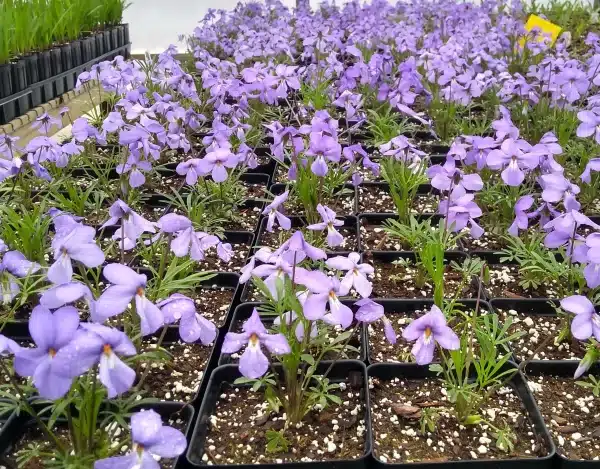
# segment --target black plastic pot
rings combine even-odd
[[[433,299],[383,299],[376,302],[384,307],[385,313],[388,318],[393,319],[394,315],[400,313],[408,314],[416,318],[416,311],[429,311],[434,304]],[[369,328],[365,326],[365,338],[364,342],[367,354],[366,358],[369,364],[383,363],[373,356],[370,344]],[[459,299],[458,303],[462,305],[467,309],[474,310],[477,305],[477,299]],[[492,312],[493,310],[489,303],[482,300],[478,302],[480,314],[484,312]],[[398,335],[400,332],[394,323]]]
[[[411,261],[414,265],[416,261],[416,254],[411,251],[370,251],[364,254],[363,262],[367,262],[372,264],[381,263],[390,263],[394,261],[403,260]],[[456,251],[445,251],[444,258],[444,264],[449,264],[452,262],[457,262],[461,265],[468,256],[466,254]],[[476,292],[479,287],[479,278],[474,278],[471,285]],[[413,298],[406,298],[409,299],[421,299],[420,298]]]
[[[504,459],[480,459],[442,462],[385,463],[380,460],[373,451],[373,467],[384,468],[405,468],[412,467],[420,469],[467,469],[552,469],[554,461],[555,447],[551,437],[546,428],[538,408],[522,374],[518,371],[507,384],[516,391],[521,400],[525,411],[534,428],[535,436],[543,442],[549,453],[548,455],[540,458]],[[437,377],[435,372],[429,370],[429,366],[421,366],[414,364],[378,364],[367,367],[368,378],[377,378],[381,383],[395,378],[416,380],[433,379]],[[372,428],[371,433],[372,438],[371,447],[376,448],[376,437],[375,432]],[[508,362],[503,369],[516,368],[514,364]],[[432,460],[440,456],[432,453]]]
[[[577,361],[537,361],[535,362],[530,362],[525,366],[524,371],[526,377],[551,376],[565,378],[572,380],[578,365]],[[554,469],[596,469],[600,468],[600,461],[576,460],[569,459],[562,455],[557,450],[555,458]],[[595,364],[587,373],[599,377],[600,375],[600,364]]]
[[[82,64],[87,63],[94,59],[96,57],[95,52],[95,40],[93,36],[88,36],[88,37],[81,39]]]
[[[62,70],[66,72],[73,69],[73,46],[70,44],[65,44],[61,46],[60,45],[61,55]],[[64,77],[65,91],[72,90],[75,86],[75,73],[71,73]]]
[[[13,94],[26,90],[29,85],[27,73],[27,60],[23,57],[12,63],[12,84]],[[16,112],[20,115],[27,113],[31,107],[29,97],[26,95],[16,100]]]
[[[27,69],[28,81],[30,86],[35,84],[40,81],[39,75],[38,60],[38,55],[37,53],[31,54],[25,58],[26,62]],[[31,103],[31,107],[36,107],[42,104],[42,92],[41,88],[37,87],[31,87],[30,99]]]
[[[52,76],[55,77],[63,72],[62,59],[62,53],[60,48],[55,48],[51,50],[51,56]],[[65,91],[65,83],[63,77],[53,79],[54,87],[54,92],[56,97],[61,96]]]
[[[364,251],[369,250],[368,246],[366,245],[363,233],[364,231],[360,228],[371,226],[379,227],[383,228],[385,220],[398,220],[399,216],[389,213],[365,213],[358,216],[359,240],[359,250]],[[443,216],[438,214],[430,215],[424,214],[426,215],[418,215],[414,217],[419,221],[428,219],[432,220],[432,226],[437,226],[439,220],[443,218]],[[386,251],[385,246],[376,246],[370,250]],[[396,249],[388,249],[391,251],[399,251]],[[397,239],[399,245],[401,240]]]
[[[117,32],[117,48],[121,48],[125,45],[124,32],[124,26],[122,25],[118,25],[114,28]]]
[[[368,393],[364,392],[368,387],[366,369],[365,364],[357,360],[341,360],[334,365],[328,377],[332,383],[345,382],[350,375],[361,374],[360,385],[363,389],[364,394],[365,410],[363,416],[366,428],[365,452],[361,458],[354,460],[339,460],[285,463],[281,464],[244,464],[232,466],[214,464],[213,467],[234,467],[238,469],[255,469],[259,467],[265,469],[275,469],[281,467],[319,469],[366,469],[369,465],[369,455],[371,451],[369,406]],[[219,367],[213,371],[203,400],[199,411],[186,456],[188,463],[195,467],[206,465],[202,460],[204,445],[207,437],[210,414],[213,412],[220,395],[223,391],[222,386],[226,383],[231,384],[241,375],[236,365],[227,365]],[[324,373],[329,366],[329,362],[321,362],[317,369],[317,374]],[[236,387],[250,387],[247,385],[236,385]],[[280,367],[276,364],[276,370],[280,371]]]
[[[110,49],[108,50],[115,50],[122,46],[119,42],[119,31],[118,27],[112,27],[109,32],[110,36]]]
[[[105,50],[104,33],[102,32],[98,32],[100,33],[95,33],[94,37],[96,46],[96,53],[95,58],[102,56],[102,55],[108,51]]]
[[[52,76],[52,62],[51,51],[43,51],[38,54],[38,62],[39,80],[42,81],[48,81],[41,86],[43,102],[47,102],[51,100],[55,97],[53,84],[47,80],[50,80]]]
[[[170,418],[184,419],[186,423],[182,431],[188,439],[194,418],[194,408],[186,403],[168,402],[161,402],[132,409],[133,412],[152,409],[161,415],[164,424],[167,425]],[[36,425],[35,419],[27,414],[23,412],[18,416],[14,416],[3,428],[0,434],[0,454],[6,454],[11,451],[13,446],[25,433],[30,428]],[[181,467],[185,467],[185,454],[183,454],[167,467],[174,469]],[[56,424],[60,426],[67,423],[60,420]],[[47,416],[42,418],[47,421]],[[2,465],[7,462],[1,461]],[[110,406],[110,401],[107,405]]]
[[[106,30],[100,34],[103,40],[103,53],[107,53],[111,51],[112,50],[111,45],[111,35],[110,31]]]
[[[127,23],[121,25],[123,29],[123,37],[124,41],[123,45],[126,45],[130,43],[130,37],[129,28],[129,24]]]
[[[351,184],[343,184],[343,190],[348,191],[349,194],[353,196],[354,199],[352,212],[348,215],[356,215],[358,212],[358,205],[357,203],[358,199],[355,186]],[[287,184],[281,183],[271,184],[270,192],[274,195],[279,195],[286,191],[288,188]],[[338,211],[341,215],[342,211],[341,210],[333,209]]]
[[[83,64],[82,51],[82,39],[77,39],[79,40],[72,41],[70,45],[71,45],[71,53],[72,67],[77,67]]]
[[[12,95],[12,64],[0,64],[0,100],[1,100]],[[0,105],[0,123],[6,123],[11,121],[17,116],[16,107],[16,101],[10,101],[10,102]]]
[[[377,213],[396,213],[396,209],[394,205],[393,212],[373,212],[361,211],[361,207],[360,200],[361,189],[378,189],[383,191],[391,195],[390,191],[389,184],[384,182],[366,182],[357,187],[357,211],[364,214]],[[417,191],[417,195],[436,194],[436,189],[432,188],[431,184],[423,184],[419,186]],[[433,215],[435,212],[424,212],[414,215]]]
[[[272,181],[276,165],[276,160],[271,157],[267,164],[260,164],[255,168],[248,168],[247,171],[249,173],[260,173],[269,175]],[[271,149],[267,146],[259,146],[254,149],[254,153],[258,156],[271,156],[272,154]]]
[[[241,328],[241,324],[249,318],[255,308],[259,308],[265,303],[257,302],[247,302],[239,305],[235,308],[230,325],[226,330],[230,332],[239,332]],[[360,352],[358,360],[364,362],[366,361],[367,357],[366,345],[364,341],[365,332],[363,324],[361,324],[358,329],[358,335],[360,339],[359,348]],[[218,360],[218,366],[230,364],[233,362],[230,354],[220,353]],[[261,320],[267,328],[271,327],[276,316],[261,314]],[[342,303],[352,308],[355,301],[350,301],[344,300]],[[355,325],[353,325],[346,330],[350,330]]]

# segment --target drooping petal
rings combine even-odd
[[[587,314],[579,314],[574,317],[571,323],[571,331],[574,337],[580,340],[586,340],[590,338],[593,333],[593,327],[592,316]]]
[[[179,331],[181,339],[185,342],[190,343],[200,340],[203,345],[209,345],[215,341],[217,334],[217,328],[211,321],[196,313],[185,316],[181,318]]]
[[[158,434],[163,425],[161,417],[158,413],[153,410],[145,410],[140,412],[134,413],[131,417],[130,425],[131,429],[131,437],[133,442],[148,447],[158,441]]]
[[[174,428],[167,426],[162,426],[154,437],[154,442],[151,446],[147,447],[147,451],[162,458],[174,458],[182,454],[185,450],[187,446],[186,436],[180,431]]]
[[[138,463],[138,458],[137,453],[133,452],[127,455],[112,457],[99,460],[94,463],[94,469],[133,469],[137,467],[141,467]],[[158,462],[154,461],[155,463],[154,467],[150,467],[144,466],[144,469],[159,469],[160,467]]]
[[[225,353],[229,354],[238,352],[248,341],[250,334],[244,333],[238,333],[228,332],[225,337],[222,347],[222,353]]]
[[[594,312],[594,306],[588,298],[582,295],[572,295],[572,296],[565,298],[560,301],[561,307],[567,311],[579,315],[583,315],[590,314]]]
[[[145,297],[145,295],[136,294],[135,297],[136,311],[141,320],[141,331],[144,336],[155,333],[164,323],[164,318],[159,308],[153,303]]]
[[[239,361],[239,368],[242,375],[248,378],[255,379],[259,378],[265,374],[269,365],[268,359],[262,351],[259,342],[250,340]]]
[[[260,341],[264,344],[266,348],[274,354],[279,355],[287,354],[291,352],[291,349],[287,341],[286,337],[282,334],[278,333],[279,334],[265,334],[260,336]]]
[[[433,340],[425,341],[425,340],[422,334],[415,343],[411,351],[416,360],[416,363],[420,365],[426,365],[432,362],[435,350],[435,344]]]
[[[113,398],[126,392],[132,387],[136,376],[135,371],[124,363],[116,354],[111,352],[108,356],[105,352],[100,358],[99,371],[99,378],[102,383],[107,389],[107,394],[108,398]]]
[[[135,289],[128,285],[112,285],[105,290],[97,301],[95,313],[99,319],[105,320],[109,318],[122,313],[128,307],[136,293]]]

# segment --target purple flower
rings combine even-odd
[[[39,128],[41,133],[45,133],[47,135],[52,127],[54,126],[58,129],[60,129],[61,125],[60,119],[55,118],[51,116],[45,111],[41,116],[37,117],[31,126],[34,130]]]
[[[152,410],[146,410],[131,415],[131,437],[133,444],[133,451],[125,456],[119,456],[103,459],[95,462],[94,469],[156,469],[159,465],[156,461],[155,456],[161,458],[174,458],[180,455],[185,451],[187,444],[185,436],[181,431],[168,426],[163,425],[160,415]]]
[[[13,277],[25,277],[40,270],[41,266],[37,263],[28,261],[23,254],[18,251],[10,251],[6,252],[7,247],[1,239],[0,242],[0,253],[5,253],[0,263],[0,302],[4,304],[8,304],[13,301],[20,291],[20,287]]]
[[[314,174],[319,177],[323,177],[327,174],[328,170],[326,159],[333,162],[339,162],[341,157],[342,150],[340,145],[335,138],[320,132],[311,132],[309,147],[305,154],[308,156],[314,156],[315,158],[311,165],[311,169]]]
[[[133,248],[137,240],[144,232],[155,233],[156,231],[155,223],[150,222],[135,212],[122,200],[118,199],[109,209],[110,218],[102,225],[101,229],[106,227],[116,225],[120,220],[125,237],[120,244],[127,250]],[[117,230],[113,236],[113,240],[121,239],[121,230]]]
[[[73,122],[72,127],[72,133],[73,137],[77,142],[82,143],[91,137],[96,140],[100,143],[105,143],[105,139],[101,137],[97,129],[89,123],[89,122],[86,118],[80,117]]]
[[[147,277],[142,274],[138,274],[127,266],[119,264],[108,264],[103,270],[104,277],[112,284],[101,295],[96,304],[96,322],[100,322],[119,314],[125,311],[131,301],[135,298],[135,309],[141,320],[141,331],[144,336],[156,332],[164,323],[164,317],[156,305],[146,298],[145,291]]]
[[[353,319],[353,314],[351,309],[347,306],[342,304],[338,296],[346,296],[349,291],[346,286],[341,284],[337,278],[328,276],[318,271],[312,271],[302,275],[299,282],[307,286],[311,293],[307,298],[304,304],[304,317],[310,320],[316,320],[321,319],[330,324],[340,325],[344,329],[348,328],[352,323]],[[326,313],[326,307],[329,304],[330,313]]]
[[[580,177],[583,182],[587,183],[591,183],[591,173],[592,171],[596,172],[600,171],[600,158],[591,158],[587,164],[584,171]]]
[[[264,282],[274,299],[279,299],[279,293],[281,289],[281,286],[286,276],[291,277],[293,273],[293,266],[282,256],[278,257],[276,256],[268,261],[270,262],[261,265],[252,269],[251,274],[260,278],[264,278]],[[297,259],[298,262],[301,262]]]
[[[534,198],[531,196],[522,196],[516,203],[514,209],[515,214],[515,218],[508,230],[509,233],[514,236],[518,236],[520,230],[526,230],[529,225],[529,216],[526,212],[526,210],[529,210],[532,206],[534,202]]]
[[[180,321],[179,335],[184,342],[191,343],[198,341],[205,345],[209,345],[216,339],[217,333],[217,329],[214,324],[203,316],[197,313],[194,301],[191,299],[181,294],[173,294],[169,298],[158,303],[157,306],[160,308],[165,320],[165,324],[170,324]]]
[[[582,255],[585,253],[585,258],[584,262],[588,262],[584,269],[584,276],[587,282],[587,286],[590,288],[595,288],[600,286],[600,233],[593,233],[588,235],[585,241],[585,245],[580,247],[578,253]]]
[[[88,304],[92,316],[95,316],[95,301],[91,291],[88,286],[80,282],[71,282],[57,285],[56,285],[43,292],[40,298],[40,304],[45,307],[51,309],[58,308],[82,299]]]
[[[55,373],[63,377],[72,379],[82,375],[99,363],[98,373],[100,381],[107,389],[107,397],[113,398],[128,391],[134,383],[136,374],[134,370],[127,365],[118,356],[132,356],[136,354],[136,348],[125,333],[116,329],[98,324],[90,323],[81,323],[81,329],[70,342],[57,352],[53,365]]]
[[[341,94],[335,101],[333,101],[332,105],[345,109],[346,117],[347,120],[352,119],[356,114],[356,110],[362,106],[362,98],[360,94],[355,94],[348,90],[344,90]]]
[[[334,211],[325,206],[318,204],[317,209],[322,218],[323,222],[306,226],[310,230],[314,230],[318,231],[327,230],[327,242],[329,246],[334,247],[341,245],[344,239],[342,235],[336,230],[336,227],[343,226],[344,222],[336,219],[336,215]]]
[[[204,174],[211,173],[214,182],[220,183],[226,180],[228,176],[227,169],[225,168],[235,168],[238,163],[238,157],[232,153],[228,148],[218,148],[210,152],[199,162],[198,166]]]
[[[402,336],[409,341],[417,341],[412,349],[412,353],[416,359],[417,364],[424,365],[431,363],[433,359],[436,341],[443,349],[456,350],[460,348],[460,341],[458,337],[446,323],[446,319],[443,313],[437,306],[433,305],[430,312],[411,322],[404,330]]]
[[[502,118],[498,120],[492,122],[492,128],[496,131],[496,135],[499,140],[503,140],[507,138],[513,140],[519,138],[519,131],[517,127],[515,127],[511,119],[510,112],[507,108],[501,105],[499,108]]]
[[[570,246],[572,242],[573,234],[578,226],[588,226],[600,231],[600,226],[584,215],[575,210],[570,210],[547,223],[543,228],[547,230],[553,230],[544,238],[544,245],[549,248],[556,248],[568,244],[567,254],[570,255]],[[582,239],[579,235],[575,234],[576,239]]]
[[[371,265],[364,263],[360,263],[360,254],[352,252],[346,257],[338,256],[328,259],[326,262],[327,267],[347,272],[341,282],[342,286],[349,291],[352,287],[364,298],[370,297],[372,290],[372,283],[368,280],[367,275],[373,274],[374,270]]]
[[[193,225],[178,233],[177,237],[171,241],[171,251],[178,257],[184,257],[188,255],[194,260],[201,261],[205,258],[205,251],[209,248],[219,244],[219,239],[215,236],[200,231],[198,232],[194,231]]]
[[[354,304],[359,307],[355,315],[357,321],[369,324],[381,319],[384,325],[384,334],[389,343],[396,344],[397,340],[397,335],[391,323],[384,313],[384,307],[381,305],[367,298],[363,298]]]
[[[65,395],[71,387],[72,379],[56,372],[53,362],[59,350],[66,346],[72,339],[79,327],[79,314],[73,306],[65,306],[52,313],[46,308],[42,306],[38,306],[33,309],[29,322],[29,331],[36,346],[35,348],[21,348],[15,355],[14,364],[16,373],[21,376],[33,378],[33,383],[36,387],[41,397],[53,400],[57,399]]]
[[[179,163],[176,168],[177,174],[186,176],[186,183],[189,185],[194,185],[197,183],[199,176],[204,176],[208,174],[208,172],[204,172],[203,167],[201,164],[201,160],[197,158],[193,158],[183,162]]]
[[[87,226],[81,225],[76,227],[67,235],[54,240],[52,244],[54,251],[54,263],[50,267],[47,274],[48,279],[54,284],[63,284],[71,281],[73,274],[72,260],[78,261],[89,268],[99,267],[105,260],[104,254],[94,239],[96,232],[94,228]]]
[[[308,257],[313,260],[327,259],[325,251],[310,244],[305,240],[302,231],[297,231],[275,251],[272,254],[276,256],[283,256],[290,252],[292,258],[296,255],[296,262],[299,262],[306,257]]]
[[[453,196],[460,196],[465,194],[467,190],[474,191],[480,191],[483,187],[483,182],[481,178],[478,174],[466,174],[456,167],[455,159],[448,157],[443,165],[435,165],[430,167],[427,172],[427,176],[431,179],[431,185],[435,188],[441,191],[449,191],[451,188]]]
[[[279,209],[284,203],[287,200],[289,193],[288,189],[285,192],[275,197],[273,201],[265,207],[262,213],[264,215],[268,215],[266,227],[266,231],[272,232],[275,220],[276,218],[281,227],[285,230],[291,229],[291,220],[280,211]]]
[[[261,321],[257,310],[254,309],[250,318],[244,322],[242,328],[243,332],[239,333],[227,332],[222,348],[222,352],[230,354],[237,352],[246,344],[246,348],[241,357],[239,363],[239,369],[243,376],[253,379],[257,379],[265,374],[269,366],[269,360],[262,350],[260,345],[264,345],[271,353],[278,355],[283,355],[291,352],[290,347],[284,335],[280,333],[276,334],[269,334]]]
[[[484,232],[483,228],[474,220],[482,215],[482,211],[475,202],[473,194],[468,193],[456,199],[452,198],[441,201],[439,205],[439,213],[444,214],[448,213],[448,219],[445,221],[452,231],[459,232],[469,225],[471,236],[476,239],[482,236]],[[448,203],[451,204],[448,210]]]
[[[505,168],[501,174],[503,181],[510,186],[519,186],[525,179],[525,171],[535,169],[539,164],[539,156],[531,153],[524,153],[521,149],[519,142],[512,139],[508,139],[503,142],[500,150],[492,150],[487,157],[487,166],[493,169],[500,169]]]
[[[129,172],[129,183],[132,188],[140,187],[145,184],[145,176],[140,170],[146,171],[147,172],[152,170],[152,165],[147,161],[136,158],[132,152],[125,163],[116,165],[116,172],[119,174],[124,174]]]
[[[576,132],[577,136],[582,138],[594,136],[596,143],[600,144],[600,107],[595,107],[590,110],[586,110],[578,112],[577,116],[581,123],[578,127]]]
[[[571,324],[571,331],[574,337],[580,340],[586,340],[593,336],[598,341],[600,341],[600,315],[596,313],[595,308],[589,299],[581,295],[574,295],[563,299],[560,303],[562,308],[576,315]]]

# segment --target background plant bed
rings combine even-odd
[[[513,324],[509,330],[509,334],[521,330],[527,333],[517,341],[510,344],[516,361],[531,360],[579,360],[585,355],[585,348],[581,342],[571,337],[557,346],[554,341],[558,336],[561,326],[561,320],[552,304],[558,306],[558,301],[542,299],[495,299],[491,301],[492,308],[498,313],[501,321],[512,317]]]
[[[374,458],[382,466],[396,466],[411,462],[420,462],[419,467],[445,467],[444,463],[458,461],[473,461],[472,467],[509,468],[517,462],[528,468],[551,468],[554,445],[543,424],[540,414],[521,374],[517,373],[507,385],[478,412],[497,423],[503,418],[509,422],[518,436],[514,452],[507,454],[495,448],[490,429],[481,424],[467,428],[461,427],[451,415],[447,398],[442,392],[441,382],[427,367],[410,364],[376,364],[368,368]],[[435,431],[420,435],[419,421],[407,419],[398,415],[398,407],[405,405],[438,409],[440,414]]]
[[[293,234],[293,231],[308,225],[307,221],[302,217],[290,217],[292,225],[291,230],[284,230],[278,225],[274,227],[272,233],[266,230],[267,219],[265,217],[261,222],[256,243],[258,247],[266,246],[275,249],[279,247],[286,240]],[[338,219],[343,219],[344,225],[336,228],[338,232],[344,236],[344,240],[340,246],[332,247],[325,245],[321,247],[329,252],[341,252],[358,251],[359,245],[357,223],[357,218],[353,216],[338,217]],[[320,232],[307,230],[310,236],[319,236],[325,242],[327,231]]]
[[[365,344],[367,348],[367,359],[370,364],[381,363],[410,363],[414,362],[411,352],[414,343],[408,342],[401,335],[402,330],[413,320],[428,312],[434,304],[433,300],[396,300],[385,299],[376,301],[384,307],[385,314],[392,324],[397,334],[397,344],[391,344],[385,339],[383,323],[379,321],[370,324],[365,328],[366,335]],[[457,302],[464,306],[463,310],[471,311],[475,309],[477,300],[469,299],[461,299]],[[479,308],[480,314],[484,314],[492,310],[486,301],[479,301]],[[434,361],[440,361],[436,350]]]
[[[358,210],[362,213],[396,213],[396,209],[388,183],[365,183],[357,187],[358,199]],[[420,186],[411,210],[412,214],[433,214],[437,212],[439,200],[439,197],[433,193],[430,185],[425,184]]]
[[[195,466],[205,465],[209,462],[213,465],[234,465],[244,469],[254,467],[256,462],[271,467],[276,463],[299,467],[310,463],[310,468],[325,469],[334,464],[336,468],[364,468],[370,451],[369,434],[368,397],[366,393],[366,366],[357,360],[344,360],[336,363],[328,376],[331,382],[343,383],[340,397],[344,403],[340,406],[331,406],[320,412],[310,412],[304,419],[300,428],[289,429],[286,434],[291,446],[287,453],[267,454],[265,434],[268,429],[278,429],[283,427],[284,422],[280,417],[268,415],[262,394],[251,392],[248,385],[235,385],[231,384],[241,376],[236,365],[227,365],[217,368],[211,376],[207,391],[202,403],[187,455],[187,460]],[[316,373],[324,373],[330,363],[322,362]]]
[[[415,265],[416,255],[412,252],[388,252],[374,251],[364,254],[364,261],[372,263],[376,272],[372,275],[373,291],[372,296],[379,298],[433,298],[433,284],[428,280],[422,285],[417,285],[418,270]],[[448,265],[444,274],[445,282],[445,297],[454,297],[459,284],[462,277]],[[447,265],[452,261],[462,263],[466,256],[459,252],[446,251],[444,260]],[[478,287],[472,279],[466,286],[465,290],[458,295],[461,297],[467,298],[477,295]],[[411,265],[397,264],[393,263],[400,260],[411,261]],[[424,280],[428,279],[424,275]]]
[[[533,362],[526,365],[525,372],[530,386],[546,425],[556,445],[556,450],[559,460],[558,467],[589,469],[600,467],[600,400],[592,394],[591,389],[578,386],[573,378],[578,363],[573,361],[560,361],[558,362]],[[596,365],[590,369],[590,374],[600,378],[600,366]]]
[[[265,304],[258,302],[252,302],[248,303],[243,303],[237,306],[234,312],[233,317],[228,331],[238,333],[242,332],[242,328],[243,322],[249,318],[255,308],[259,310],[263,324],[270,329],[276,316],[261,313],[260,308]],[[322,358],[325,360],[348,359],[366,360],[366,351],[364,347],[364,332],[362,323],[355,332],[354,337],[350,340],[349,345],[358,349],[358,352],[350,352],[347,357],[345,353],[340,356],[336,353],[331,354],[327,354]],[[218,362],[218,366],[234,363],[238,363],[241,352],[231,354],[227,354],[221,353]],[[337,327],[330,337],[330,341],[334,339],[333,333],[338,335],[345,330]],[[344,303],[351,307],[352,302],[345,301]],[[352,324],[346,331],[350,330],[356,325]],[[319,355],[312,353],[313,357]]]
[[[0,452],[3,456],[0,460],[0,464],[5,464],[12,469],[18,467],[16,460],[15,453],[33,443],[44,443],[48,439],[39,429],[32,417],[25,413],[21,415],[11,420],[0,437]],[[151,405],[145,405],[133,411],[152,409],[161,415],[164,424],[179,429],[189,438],[189,433],[194,415],[194,410],[192,406],[177,402],[165,402]],[[111,448],[122,446],[125,452],[130,451],[129,428],[123,429],[116,424],[112,430],[111,441]],[[179,466],[179,462],[185,460],[183,455],[176,459],[164,459],[159,462],[161,469],[174,469]],[[56,426],[59,439],[67,440],[66,422],[59,421]],[[39,469],[42,465],[35,459],[24,466],[18,466],[26,469]]]
[[[226,231],[221,238],[222,242],[231,244],[233,252],[232,258],[228,261],[222,260],[218,255],[216,249],[210,249],[205,255],[205,259],[198,263],[198,270],[209,271],[230,272],[237,273],[246,265],[249,254],[251,250],[254,239],[254,233],[239,231]]]

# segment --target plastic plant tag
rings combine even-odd
[[[550,36],[551,38],[551,46],[555,43],[562,30],[560,26],[554,24],[549,21],[542,18],[536,15],[531,14],[525,26],[525,30],[529,33],[535,29],[537,29],[542,33],[536,36],[536,40],[539,42],[543,41],[545,37]],[[525,38],[521,40],[521,46],[524,46]]]

